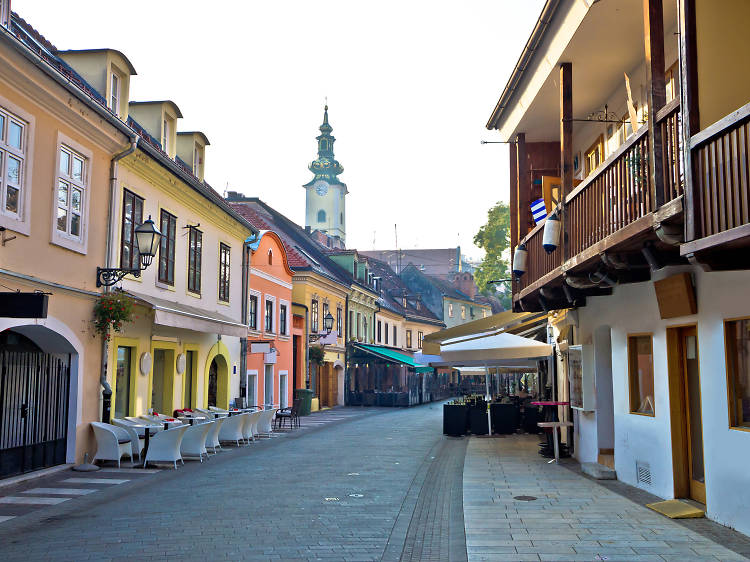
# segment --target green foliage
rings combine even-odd
[[[318,365],[323,365],[325,352],[323,346],[318,345],[314,345],[309,347],[309,360],[311,364]]]
[[[510,283],[503,283],[487,285],[488,281],[510,279],[510,267],[507,259],[508,255],[507,251],[510,244],[510,209],[507,203],[499,202],[488,211],[488,219],[486,224],[482,226],[474,238],[474,243],[479,247],[485,250],[486,254],[484,259],[475,273],[475,280],[480,291],[486,294],[497,296],[508,311],[511,307],[511,298]]]
[[[94,327],[96,332],[100,334],[108,341],[110,337],[109,331],[110,327],[116,332],[120,332],[122,328],[123,323],[132,321],[133,317],[133,302],[123,291],[114,291],[100,296],[94,306]]]

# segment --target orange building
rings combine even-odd
[[[249,262],[247,311],[248,329],[247,363],[245,377],[241,382],[248,405],[283,408],[292,404],[293,389],[292,298],[292,280],[293,272],[290,268],[283,243],[275,231],[261,230],[247,242],[251,253]],[[265,226],[259,223],[258,228]]]

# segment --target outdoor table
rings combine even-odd
[[[548,461],[548,464],[554,461],[557,465],[559,462],[559,455],[558,432],[558,428],[563,427],[573,427],[573,422],[568,422],[552,421],[548,422],[544,422],[538,422],[538,426],[543,428],[547,427],[551,427],[553,431],[554,453],[556,457],[552,460]]]

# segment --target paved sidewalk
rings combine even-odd
[[[468,560],[507,560],[511,561],[540,560],[581,560],[668,561],[746,560],[747,559],[696,532],[662,516],[564,467],[551,464],[538,455],[537,437],[515,435],[504,438],[470,438],[464,464],[463,495]],[[538,499],[528,501],[517,500],[516,496],[531,496]]]

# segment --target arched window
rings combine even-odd
[[[326,221],[326,212],[323,210],[319,210],[317,216],[317,221],[320,223],[325,223]]]
[[[273,265],[273,253],[271,249],[269,249],[268,254],[268,263],[269,265]]]

